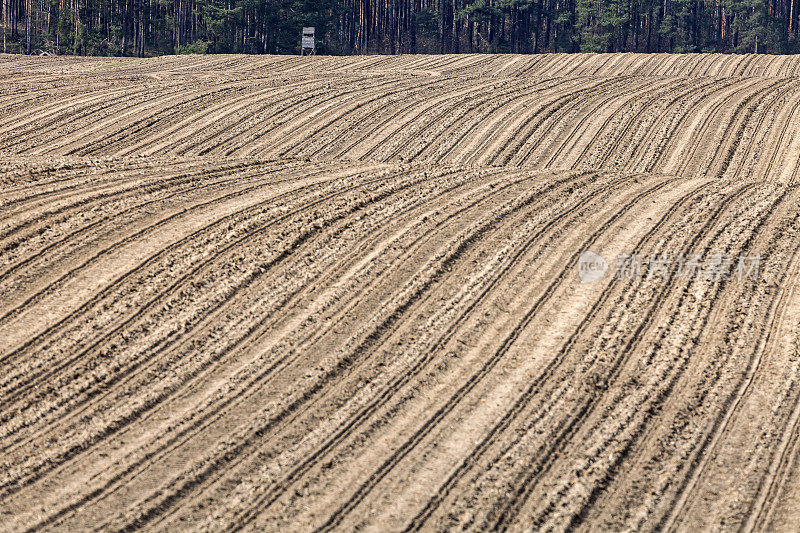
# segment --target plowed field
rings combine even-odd
[[[566,55],[291,57],[191,56],[145,59],[0,57],[0,530],[300,530],[796,530],[800,512],[800,60],[792,56],[586,54]]]

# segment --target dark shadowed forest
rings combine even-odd
[[[569,52],[721,52],[792,53],[800,51],[798,40],[798,0],[357,0],[2,0],[2,44],[4,52],[15,53],[146,56],[176,53],[223,53],[284,54],[299,53],[301,27],[316,26],[318,54],[463,53],[467,52],[516,53]]]

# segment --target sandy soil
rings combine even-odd
[[[368,530],[795,530],[800,517],[800,60],[792,56],[559,55],[294,57],[35,58],[0,56],[0,530]],[[580,275],[588,249],[608,262],[606,274],[590,283]],[[734,270],[739,258],[758,259],[758,272]],[[640,271],[615,271],[624,257],[633,257]],[[688,276],[681,259],[693,258],[701,269]],[[713,258],[729,258],[731,268],[719,274]]]

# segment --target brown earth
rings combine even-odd
[[[0,530],[409,530],[796,530],[800,513],[800,59],[793,56],[558,55],[295,57],[32,58],[0,56]],[[610,268],[599,281],[580,283],[580,256],[589,249],[606,257]],[[760,259],[758,272],[713,274],[713,257]],[[642,257],[642,275],[614,276],[618,257]],[[703,269],[691,277],[679,270],[679,258],[697,258]],[[651,258],[668,259],[656,276]]]

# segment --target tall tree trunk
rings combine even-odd
[[[26,0],[25,10],[26,24],[26,38],[27,44],[26,48],[27,50],[27,54],[31,54],[31,14],[32,0]]]

